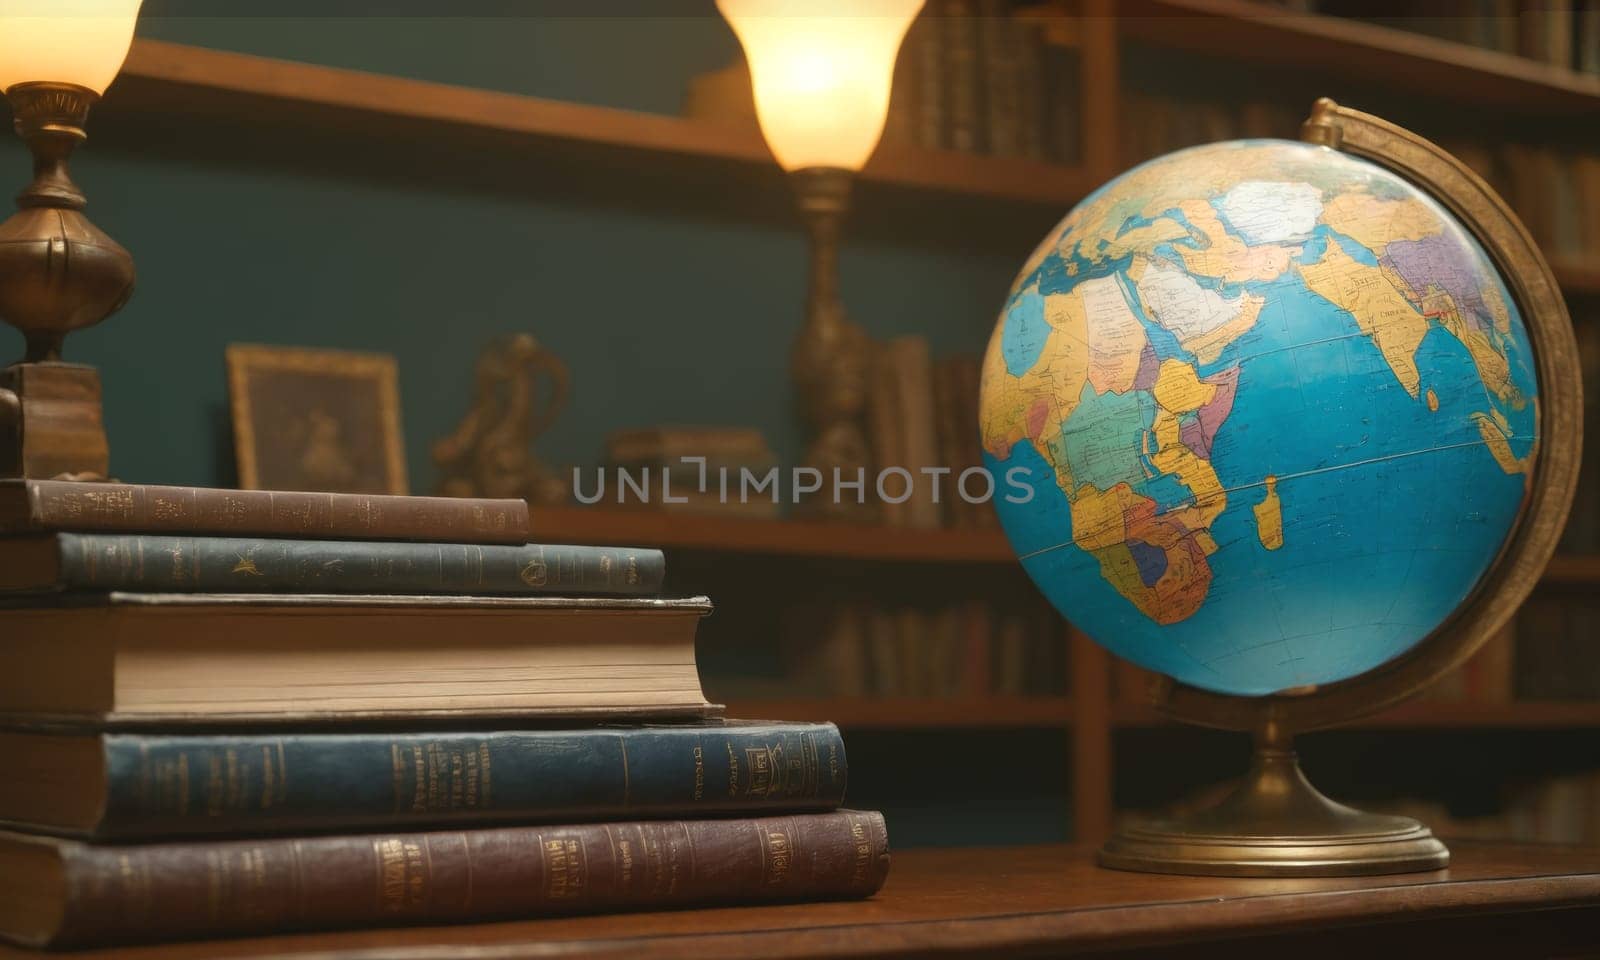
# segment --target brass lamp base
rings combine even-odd
[[[1099,852],[1099,864],[1113,869],[1198,875],[1296,877],[1368,875],[1445,869],[1450,853],[1426,826],[1410,818],[1367,813],[1330,801],[1305,780],[1292,748],[1258,742],[1251,770],[1241,786],[1217,805],[1187,816],[1133,823],[1119,831]]]

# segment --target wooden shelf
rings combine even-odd
[[[1589,297],[1600,296],[1600,257],[1587,258],[1571,257],[1551,257],[1551,267],[1562,290],[1570,297],[1575,295]]]
[[[1411,701],[1379,714],[1359,719],[1338,728],[1395,729],[1540,729],[1586,727],[1600,727],[1600,701],[1548,702],[1534,701],[1493,704]],[[1121,703],[1113,705],[1113,726],[1125,728],[1146,728],[1176,724],[1147,705]]]
[[[1600,79],[1524,58],[1354,20],[1290,12],[1250,0],[1127,0],[1117,5],[1119,28],[1126,37],[1154,45],[1212,55],[1222,58],[1322,70],[1471,106],[1513,108],[1519,112],[1591,117],[1600,107]]]
[[[254,123],[283,122],[359,132],[374,129],[407,136],[444,137],[467,131],[508,140],[511,148],[521,145],[588,153],[629,153],[765,166],[777,176],[778,167],[758,133],[707,122],[417,80],[143,39],[135,40],[120,77],[100,110],[160,111],[181,115],[225,115]],[[905,147],[880,149],[860,175],[863,181],[948,193],[1068,207],[1094,186],[1081,169],[1032,160]]]
[[[1002,531],[995,529],[917,529],[804,520],[754,519],[673,513],[655,510],[594,507],[535,507],[532,511],[532,535],[537,541],[640,546],[728,553],[922,563],[1016,565],[1017,557]],[[1543,581],[1552,584],[1600,584],[1600,555],[1558,555],[1551,560]]]
[[[983,698],[860,698],[773,700],[733,700],[727,704],[728,716],[746,719],[806,721],[829,721],[848,729],[1032,728],[1066,728],[1071,722],[1071,701],[1063,697],[987,697]]]
[[[539,541],[651,546],[702,551],[876,561],[959,564],[1016,564],[1016,555],[999,529],[915,529],[817,521],[751,519],[675,513],[648,509],[637,510],[575,507],[535,507],[531,519],[533,535]]]
[[[1543,582],[1549,584],[1574,585],[1600,585],[1600,555],[1559,555],[1551,559],[1543,578]]]
[[[1008,727],[1063,728],[1072,725],[1073,703],[1066,697],[890,698],[790,699],[732,699],[727,705],[728,717],[793,721],[830,721],[845,729],[948,729]],[[1395,730],[1600,728],[1600,702],[1520,702],[1497,705],[1412,701],[1380,714],[1355,720],[1339,729],[1391,729]],[[1144,704],[1117,703],[1112,706],[1112,726],[1120,728],[1182,727]]]

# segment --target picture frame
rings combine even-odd
[[[240,488],[404,495],[409,492],[400,422],[397,363],[393,355],[254,344],[230,344],[225,353],[238,480]]]

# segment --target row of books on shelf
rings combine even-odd
[[[1375,811],[1412,817],[1421,820],[1443,837],[1528,842],[1600,845],[1600,771],[1564,775],[1510,787],[1501,810],[1487,815],[1455,816],[1446,804],[1415,798],[1388,804],[1362,804]]]
[[[1080,78],[1078,59],[1070,48],[1046,42],[1046,23],[1012,16],[1008,0],[931,0],[906,34],[895,69],[894,85],[884,135],[885,143],[1075,163],[1079,159],[1081,120],[1079,105]]]
[[[998,521],[987,500],[998,494],[982,466],[977,413],[982,361],[974,354],[958,354],[935,361],[928,338],[912,335],[872,344],[866,418],[870,460],[861,490],[876,520],[891,527],[995,527]],[[615,476],[613,494],[601,482],[600,495],[622,504],[679,512],[772,519],[781,513],[777,485],[751,495],[745,485],[775,471],[777,460],[759,430],[736,427],[672,427],[619,431],[607,437],[605,463]]]
[[[1133,89],[1121,93],[1122,115],[1128,118],[1118,132],[1122,164],[1130,167],[1157,156],[1189,146],[1225,140],[1256,138],[1295,138],[1306,115],[1306,107],[1268,100],[1235,101],[1197,95],[1184,97]]]
[[[1520,701],[1573,701],[1600,700],[1600,646],[1594,642],[1600,635],[1600,601],[1552,591],[1538,593],[1527,602],[1510,623],[1498,630],[1465,664],[1439,678],[1417,696],[1423,702],[1502,705]],[[1147,702],[1153,675],[1128,662],[1117,659],[1113,677],[1113,694],[1124,703]]]
[[[696,636],[710,601],[661,597],[665,561],[656,549],[532,544],[525,502],[0,481],[0,768],[7,772],[0,803],[0,938],[32,946],[80,945],[757,901],[850,898],[876,891],[888,871],[887,832],[880,814],[840,810],[848,768],[837,730],[827,723],[738,723],[704,698],[696,664]]]
[[[1600,600],[1588,593],[1550,591],[1536,595],[1525,604],[1515,619],[1514,691],[1517,698],[1533,700],[1600,700]]]
[[[1375,20],[1385,26],[1527,58],[1558,67],[1600,74],[1600,3],[1595,0],[1414,0],[1377,4],[1364,0],[1279,0],[1275,5],[1301,12]]]
[[[1039,602],[1012,609],[978,599],[932,608],[864,601],[839,603],[818,616],[793,618],[790,633],[782,638],[782,677],[727,677],[718,691],[732,699],[975,698],[994,696],[1060,696],[1068,687],[1065,627],[1059,616]]]
[[[1543,144],[1504,143],[1495,145],[1457,138],[1440,138],[1439,143],[1483,177],[1515,210],[1547,255],[1600,260],[1600,152],[1586,152]],[[1306,113],[1303,108],[1263,101],[1230,102],[1196,97],[1190,98],[1130,90],[1123,95],[1124,113],[1131,119],[1122,132],[1123,163],[1130,165],[1188,146],[1228,139],[1270,137],[1295,138]]]
[[[976,354],[957,354],[935,362],[928,339],[911,334],[875,345],[867,415],[872,457],[883,497],[878,500],[879,519],[887,525],[923,528],[996,526],[996,517],[986,498],[995,494],[981,477],[969,483],[967,472],[982,465],[977,415],[982,363]],[[886,475],[891,468],[900,468],[905,474]]]
[[[1600,315],[1588,319],[1576,318],[1574,329],[1582,373],[1584,406],[1584,441],[1577,488],[1559,549],[1566,554],[1600,555],[1600,321]]]

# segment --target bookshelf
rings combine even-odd
[[[771,720],[829,720],[846,729],[871,730],[1019,728],[1067,728],[1074,723],[1074,701],[1065,697],[993,697],[989,698],[830,698],[763,700],[731,700],[727,705],[730,715]],[[1531,701],[1499,704],[1446,703],[1411,701],[1390,710],[1343,725],[1339,728],[1404,730],[1457,729],[1530,730],[1600,728],[1600,702]],[[1116,703],[1111,707],[1110,727],[1132,729],[1175,725],[1150,706],[1136,703]]]
[[[1573,257],[1558,257],[1552,259],[1551,266],[1563,291],[1570,297],[1577,296],[1589,298],[1600,297],[1600,261],[1589,262]]]
[[[473,137],[480,147],[508,152],[551,151],[607,164],[625,177],[627,170],[670,161],[703,165],[736,164],[779,175],[765,144],[752,132],[706,122],[403,78],[138,38],[122,74],[96,113],[124,112],[218,118],[250,117],[255,124],[340,130],[348,136]],[[1414,68],[1439,79],[1420,88],[1460,97],[1478,85],[1508,82],[1531,98],[1529,104],[1552,103],[1571,115],[1600,111],[1600,82],[1507,56],[1364,24],[1307,22],[1316,18],[1284,16],[1244,0],[1140,0],[1136,7],[1159,15],[1128,16],[1117,22],[1134,39],[1196,48],[1184,26],[1205,25],[1194,33],[1202,38],[1237,28],[1266,39],[1239,44],[1241,56],[1277,56],[1280,42],[1313,48],[1330,33],[1365,53],[1365,57],[1330,64],[1350,71],[1367,61],[1385,62],[1396,47],[1429,51]],[[1033,160],[902,146],[880,150],[860,175],[867,184],[1066,210],[1115,171],[1116,114],[1099,96],[1084,105],[1085,136],[1095,152],[1083,168]],[[1567,258],[1552,263],[1559,283],[1569,295],[1600,296],[1600,263]],[[1085,48],[1085,70],[1116,76],[1115,56],[1091,56],[1083,35],[1095,29],[1086,23],[1065,41]]]
[[[535,535],[547,541],[621,545],[647,543],[669,549],[738,554],[930,564],[1016,566],[1016,555],[1000,529],[922,529],[790,519],[750,519],[595,506],[591,507],[534,507],[531,518]],[[1547,568],[1546,583],[1563,585],[1600,585],[1600,556],[1557,555]]]
[[[1413,700],[1381,713],[1340,725],[1339,729],[1386,729],[1393,730],[1460,729],[1532,730],[1583,728],[1600,728],[1600,702],[1523,701],[1500,704],[1444,703]],[[1143,728],[1172,725],[1170,721],[1147,705],[1135,703],[1117,703],[1113,709],[1113,726],[1120,728]]]
[[[1120,29],[1126,37],[1148,44],[1215,55],[1264,64],[1316,69],[1400,87],[1447,102],[1515,109],[1524,113],[1573,118],[1591,117],[1600,106],[1600,79],[1519,57],[1367,23],[1289,11],[1254,0],[1126,0],[1117,7]]]
[[[682,514],[647,509],[580,507],[534,508],[532,516],[533,529],[541,539],[614,544],[648,543],[666,548],[745,554],[936,564],[1016,564],[1015,554],[999,529],[918,529],[803,520],[754,519]]]
[[[699,121],[289,61],[140,38],[135,41],[119,79],[96,113],[123,111],[226,118],[249,117],[253,123],[340,130],[349,135],[472,138],[486,148],[504,151],[555,151],[608,163],[624,176],[629,167],[655,166],[668,159],[706,164],[742,164],[769,171],[776,183],[781,175],[764,142],[755,132]],[[864,182],[984,198],[1068,207],[1094,186],[1082,169],[1024,159],[906,148],[879,151],[860,175]]]
[[[862,173],[863,188],[912,191],[931,204],[973,199],[1060,214],[1119,169],[1119,41],[1214,54],[1255,63],[1363,78],[1457,105],[1515,110],[1556,123],[1587,122],[1600,113],[1600,81],[1518,58],[1368,24],[1295,14],[1244,0],[1080,0],[1082,16],[1052,32],[1053,41],[1079,49],[1084,77],[1082,166],[902,146],[880,150]],[[782,177],[757,133],[711,123],[140,39],[98,114],[249,123],[291,135],[302,130],[361,140],[454,140],[508,159],[549,155],[624,179],[644,171],[664,179],[688,168],[718,176],[737,170],[783,189]],[[941,567],[1016,576],[1015,556],[999,530],[892,530],[799,520],[754,520],[682,515],[607,507],[534,509],[534,536],[549,541],[658,544],[673,552],[721,556],[734,571],[742,558],[761,556],[818,564],[841,560],[900,565],[890,578]],[[775,719],[830,719],[851,730],[940,730],[958,728],[1041,728],[1069,730],[1074,834],[1091,841],[1105,832],[1111,820],[1111,741],[1113,731],[1165,724],[1152,709],[1111,700],[1109,656],[1075,633],[1068,641],[1075,693],[1069,697],[734,699],[730,714]],[[1504,729],[1600,728],[1600,704],[1525,702],[1495,705],[1413,702],[1359,724],[1374,729]],[[1564,257],[1552,265],[1568,297],[1600,298],[1600,262]],[[1550,564],[1548,583],[1580,587],[1600,583],[1600,557],[1567,556]]]
[[[727,704],[729,714],[743,717],[776,720],[828,720],[847,730],[899,730],[969,728],[1064,728],[1071,724],[1073,705],[1068,697],[1029,697],[941,698],[844,698],[764,700],[735,700]]]

